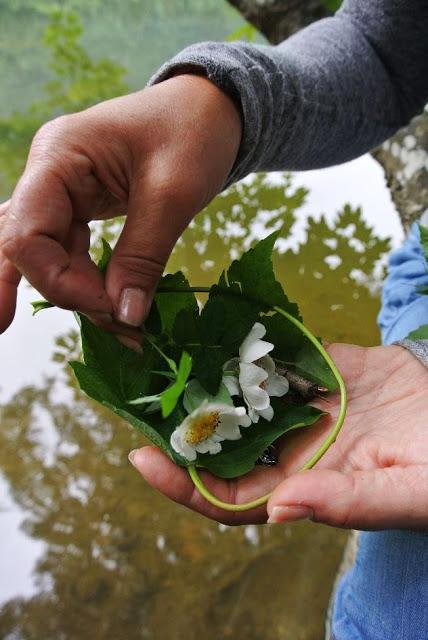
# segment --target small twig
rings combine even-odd
[[[291,389],[299,393],[303,398],[308,399],[323,394],[328,393],[328,389],[325,387],[313,382],[286,368],[277,367],[277,373],[283,376],[288,380]]]

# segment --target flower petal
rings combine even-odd
[[[258,412],[261,417],[270,422],[272,419],[274,415],[274,411],[271,405],[267,409],[261,410]]]
[[[249,406],[254,409],[258,411],[265,409],[270,405],[270,401],[268,393],[264,390],[257,386],[253,386],[251,387],[247,387],[244,391],[244,399]]]
[[[193,461],[197,458],[195,448],[188,444],[183,438],[179,427],[172,434],[170,440],[171,445],[174,450],[178,453],[184,457],[189,461]]]
[[[206,453],[215,454],[221,452],[221,443],[210,438],[208,438],[195,446],[196,451],[200,453]]]
[[[241,363],[240,366],[239,379],[239,383],[245,394],[245,389],[250,386],[258,386],[268,378],[268,373],[263,369],[254,364],[250,363]]]
[[[261,367],[270,375],[274,373],[275,373],[275,365],[274,360],[269,356],[267,355],[263,357],[257,362],[257,365]]]
[[[267,386],[267,391],[270,396],[280,397],[286,394],[289,390],[289,383],[287,379],[283,376],[277,374],[273,374],[275,375],[269,376]]]
[[[240,431],[239,426],[235,423],[236,424],[229,423],[229,424],[221,422],[217,428],[217,433],[223,438],[227,440],[237,440],[242,437]]]
[[[253,424],[254,423],[258,423],[259,419],[259,413],[250,407],[249,406],[248,413],[249,417]]]
[[[241,391],[238,379],[237,377],[228,375],[224,375],[226,376],[223,376],[222,381],[225,386],[229,392],[231,396],[236,395],[240,395]]]
[[[275,347],[272,343],[261,340],[260,338],[264,336],[266,332],[265,326],[260,323],[256,322],[242,343],[239,349],[239,355],[241,362],[250,363],[264,356]]]

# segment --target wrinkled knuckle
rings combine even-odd
[[[13,263],[16,262],[17,258],[25,252],[26,243],[24,238],[17,236],[13,237],[7,237],[2,239],[1,246],[1,250],[4,256]]]
[[[164,269],[164,263],[153,257],[141,256],[134,254],[119,254],[118,259],[122,268],[126,273],[127,277],[134,276],[139,280],[143,277],[152,280],[159,278],[162,274]]]
[[[41,150],[55,146],[63,140],[65,135],[69,132],[73,125],[75,116],[72,114],[68,114],[57,117],[43,124],[36,133],[33,139],[32,146],[32,150]]]

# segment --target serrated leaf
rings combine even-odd
[[[413,340],[428,340],[428,324],[421,326],[417,329],[409,333],[406,339]]]
[[[100,377],[125,404],[131,398],[152,394],[162,389],[162,383],[160,377],[147,375],[150,370],[155,369],[162,370],[162,362],[159,356],[150,344],[146,344],[143,355],[135,352],[121,344],[114,335],[92,324],[86,316],[79,314],[79,319],[81,326],[81,332],[83,356],[85,365],[94,370],[98,371]]]
[[[233,406],[233,402],[229,392],[224,384],[221,384],[218,391],[215,395],[208,394],[197,379],[192,379],[186,386],[183,399],[183,405],[186,411],[190,414],[195,410],[206,400],[210,403],[221,403]]]
[[[189,283],[182,272],[176,272],[178,273],[165,275],[160,281],[158,289],[162,290],[178,289],[182,289],[184,293],[157,293],[155,296],[155,301],[159,314],[161,322],[161,331],[166,334],[171,336],[176,318],[179,312],[184,309],[189,310],[194,313],[198,313],[198,307],[195,295],[191,292],[185,292],[189,287]]]
[[[242,255],[241,259],[233,261],[227,272],[227,280],[230,286],[236,284],[244,296],[248,297],[254,304],[260,307],[260,311],[268,311],[275,305],[281,307],[292,315],[299,318],[299,311],[297,305],[289,301],[281,285],[275,278],[272,261],[272,253],[275,242],[279,235],[279,231],[276,231],[263,240],[259,242],[251,249]]]
[[[262,419],[258,423],[246,428],[241,428],[242,439],[235,441],[223,441],[221,452],[215,455],[199,454],[197,458],[197,463],[216,475],[223,478],[232,478],[246,474],[253,468],[258,457],[262,454],[264,450],[278,438],[288,431],[314,424],[324,413],[312,406],[293,407],[287,406],[278,399],[272,399],[275,412],[272,422],[268,422]]]

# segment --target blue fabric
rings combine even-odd
[[[397,530],[378,532],[361,532],[359,539],[359,547],[355,564],[343,577],[336,592],[333,616],[332,631],[334,640],[428,640],[428,533]],[[415,288],[419,285],[428,285],[426,265],[420,244],[418,228],[415,224],[403,246],[391,254],[389,262],[389,274],[384,285],[379,322],[384,343],[389,344],[403,338],[412,330],[428,322],[428,296],[420,296]]]
[[[391,253],[389,260],[389,272],[384,284],[382,298],[382,306],[378,319],[378,323],[381,330],[383,344],[390,344],[405,337],[413,330],[424,324],[428,324],[428,296],[420,295],[416,289],[420,286],[428,286],[428,279],[427,266],[420,243],[418,224],[414,224],[408,237],[399,249]]]

